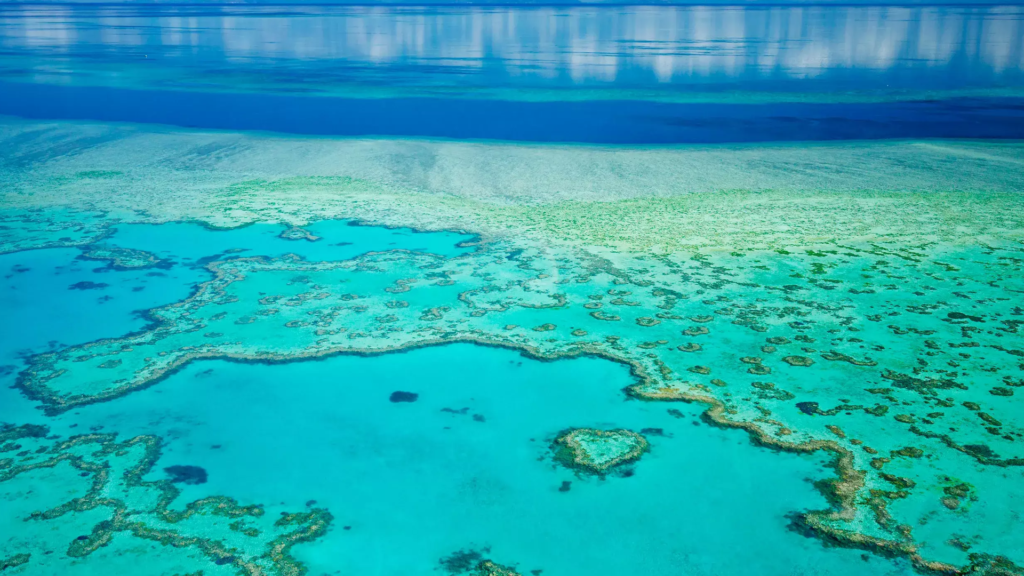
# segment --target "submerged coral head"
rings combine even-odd
[[[206,470],[198,466],[178,465],[163,468],[170,478],[171,482],[193,485],[203,484],[207,482],[208,476]]]
[[[414,402],[418,399],[418,393],[409,392],[405,391],[394,391],[390,396],[389,400],[393,403],[400,403],[405,402],[409,403]]]

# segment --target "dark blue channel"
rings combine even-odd
[[[205,129],[252,130],[312,135],[379,136],[618,144],[659,144],[917,138],[963,138],[1024,139],[1024,98],[978,98],[904,102],[848,103],[699,104],[638,101],[535,102],[476,99],[421,98],[359,99],[271,94],[131,90],[102,87],[68,87],[36,84],[0,83],[0,113],[36,119],[88,120],[165,124]]]

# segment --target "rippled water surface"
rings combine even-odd
[[[1021,13],[1018,7],[697,7],[521,8],[453,7],[431,8],[308,7],[304,8],[67,6],[59,8],[9,7],[0,11],[0,76],[4,81],[0,112],[33,117],[164,123],[182,126],[339,135],[372,135],[614,143],[710,142],[929,137],[1016,138],[1022,131],[1019,96],[1024,80]]]
[[[192,6],[111,7],[67,6],[52,8],[8,6],[0,12],[0,45],[5,51],[3,76],[11,79],[90,84],[132,84],[189,89],[262,90],[316,93],[393,88],[442,89],[487,93],[511,87],[535,89],[586,88],[655,91],[668,97],[687,97],[689,92],[718,92],[736,89],[809,93],[836,91],[894,93],[902,91],[1019,88],[1024,80],[1021,7],[880,7],[876,6],[632,7],[298,7]]]

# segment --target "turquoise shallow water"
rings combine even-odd
[[[145,224],[133,224],[117,226],[113,235],[105,243],[142,250],[185,263],[201,264],[203,260],[226,256],[239,257],[259,256],[276,257],[286,254],[295,254],[311,261],[331,261],[349,259],[368,252],[400,249],[431,253],[449,257],[467,253],[469,249],[459,247],[460,243],[472,241],[474,236],[449,232],[423,233],[408,229],[390,229],[340,220],[318,221],[304,228],[315,240],[281,238],[287,227],[271,224],[256,224],[209,234],[197,229],[202,225],[187,223],[170,223],[157,226]]]
[[[212,277],[202,266],[212,258],[257,256],[276,257],[292,253],[313,261],[345,260],[370,251],[401,249],[453,256],[470,251],[459,244],[473,240],[472,236],[448,232],[427,234],[407,229],[392,229],[359,225],[346,221],[335,220],[318,222],[307,228],[317,241],[281,239],[287,226],[260,224],[216,232],[194,223],[142,224],[119,225],[95,244],[146,251],[162,259],[161,266],[136,270],[117,270],[102,261],[80,259],[85,248],[30,250],[0,255],[0,306],[6,322],[21,329],[0,331],[0,382],[10,382],[24,356],[104,338],[116,337],[142,329],[149,323],[142,311],[185,299],[197,284]],[[10,399],[0,404],[0,420],[24,421],[13,416],[14,406],[25,406],[14,394],[1,392]],[[27,417],[32,413],[19,408],[19,415]]]
[[[321,505],[334,513],[334,525],[324,539],[298,547],[294,554],[316,574],[435,574],[441,559],[461,550],[479,550],[496,561],[550,574],[738,574],[909,574],[910,566],[849,550],[832,549],[787,529],[789,513],[826,506],[811,482],[831,475],[822,457],[774,453],[751,445],[745,432],[714,429],[698,422],[699,407],[630,401],[621,390],[634,381],[623,366],[594,358],[539,363],[511,351],[472,345],[448,345],[383,356],[340,356],[320,361],[270,365],[210,361],[194,363],[168,380],[124,398],[80,408],[55,418],[43,418],[12,390],[3,390],[0,421],[45,422],[59,436],[94,430],[127,438],[142,434],[161,437],[164,449],[147,479],[167,478],[167,466],[200,466],[208,476],[202,484],[180,484],[181,503],[221,494],[265,506],[269,514]],[[247,253],[272,255],[282,244],[304,248],[332,241],[331,232],[357,233],[337,256],[359,254],[377,246],[444,251],[465,238],[448,234],[429,235],[325,223],[308,228],[326,239],[314,243],[277,239],[281,227],[254,227],[217,232],[194,225],[122,226],[104,242],[121,247],[150,250],[171,264],[162,269],[113,270],[101,262],[79,260],[77,249],[38,250],[0,256],[6,274],[2,304],[5,315],[28,330],[0,341],[6,363],[19,364],[19,354],[131,332],[146,324],[137,311],[181,299],[210,274],[190,263],[231,248],[247,247]],[[553,462],[550,441],[567,427],[645,430],[652,452],[622,472],[603,478],[575,474]],[[74,565],[85,573],[124,564],[132,554],[142,554],[152,566],[187,566],[190,560],[164,554],[160,546],[108,547],[90,563]],[[17,485],[7,485],[0,513],[12,535],[29,508],[44,508],[35,495],[16,510]],[[390,402],[395,390],[419,394],[415,402]],[[78,282],[105,283],[105,287],[68,290]],[[68,479],[34,480],[67,487]]]
[[[111,428],[126,434],[156,434],[169,442],[158,466],[196,465],[209,472],[209,482],[184,489],[188,499],[229,492],[242,500],[295,509],[311,499],[335,512],[337,525],[323,541],[298,549],[298,557],[308,562],[312,574],[431,574],[440,559],[459,549],[490,548],[489,558],[527,570],[543,569],[545,574],[773,574],[900,574],[912,571],[855,551],[826,549],[817,541],[786,530],[788,512],[826,505],[809,481],[827,476],[820,458],[776,454],[752,446],[744,432],[716,430],[697,422],[698,409],[684,409],[684,418],[672,417],[663,405],[627,401],[619,390],[631,382],[626,369],[605,361],[585,359],[543,363],[525,359],[513,352],[469,345],[452,345],[378,357],[336,357],[325,361],[269,366],[219,362],[199,362],[153,388],[58,419]],[[547,443],[566,426],[664,430],[665,436],[651,436],[652,452],[633,467],[631,477],[582,478],[552,463]],[[420,394],[415,403],[389,403],[389,395],[396,389]],[[558,491],[563,480],[572,482],[569,492]],[[464,415],[444,412],[468,408]]]
[[[95,244],[147,251],[164,260],[165,265],[137,270],[115,270],[102,261],[78,259],[84,250],[73,248],[23,251],[0,255],[0,295],[8,319],[24,329],[0,333],[0,351],[37,353],[52,340],[57,347],[87,342],[103,337],[117,336],[139,329],[144,325],[133,312],[171,303],[185,298],[196,283],[209,279],[211,275],[200,267],[214,258],[262,256],[271,257],[293,254],[312,261],[346,260],[367,252],[400,249],[451,256],[467,253],[471,249],[459,247],[460,243],[473,240],[473,236],[454,233],[422,233],[407,229],[391,229],[358,225],[344,221],[321,221],[306,228],[317,240],[292,240],[280,238],[287,226],[262,224],[222,231],[213,231],[196,224],[186,223],[118,225]]]
[[[40,420],[40,416],[21,395],[9,388],[25,356],[64,346],[117,336],[141,329],[148,323],[137,312],[186,298],[193,285],[205,277],[201,271],[179,266],[166,270],[149,269],[117,271],[109,269],[102,262],[77,260],[82,251],[73,247],[19,252],[0,255],[0,304],[5,324],[19,328],[0,330],[0,365],[4,366],[0,382],[7,385],[0,387],[0,421],[21,422]],[[91,282],[92,288],[70,289],[74,285],[84,286]]]

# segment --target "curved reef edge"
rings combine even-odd
[[[701,421],[719,428],[745,430],[756,445],[788,452],[805,454],[823,451],[833,454],[831,466],[836,472],[836,478],[816,483],[816,487],[831,505],[831,509],[811,511],[793,514],[793,529],[820,539],[827,545],[864,550],[888,558],[906,558],[919,573],[944,575],[983,574],[990,576],[1020,576],[1024,571],[1005,557],[982,554],[970,554],[970,564],[960,567],[924,558],[918,551],[918,546],[908,537],[905,541],[888,540],[833,527],[832,522],[853,519],[856,513],[856,495],[864,486],[864,472],[856,469],[852,452],[832,441],[820,440],[797,443],[783,441],[771,436],[754,423],[730,420],[726,416],[728,408],[719,400],[708,395],[695,394],[668,387],[652,387],[650,381],[632,385],[624,389],[628,396],[647,401],[677,401],[703,404],[709,407],[701,415]],[[884,527],[887,518],[884,501],[871,499],[869,504]]]
[[[729,420],[725,406],[719,399],[659,385],[638,362],[582,344],[566,352],[546,353],[534,347],[476,336],[454,336],[427,340],[381,349],[351,349],[337,348],[307,353],[250,355],[205,351],[184,355],[145,381],[124,386],[95,396],[61,397],[54,394],[41,382],[30,382],[31,369],[23,370],[16,385],[31,399],[41,401],[46,415],[58,415],[79,406],[109,401],[159,383],[197,360],[219,360],[256,364],[276,364],[325,359],[339,355],[371,357],[442,345],[469,344],[516,351],[529,359],[546,362],[586,357],[599,358],[627,366],[638,382],[624,389],[625,395],[636,400],[699,403],[708,406],[700,418],[706,423],[720,428],[745,430],[755,445],[795,453],[830,452],[833,456],[831,467],[836,470],[837,478],[817,483],[816,487],[831,505],[829,509],[795,513],[792,528],[818,538],[827,545],[864,550],[888,558],[905,558],[921,573],[939,575],[984,574],[990,576],[1022,576],[1024,570],[1005,557],[971,553],[969,564],[960,567],[926,559],[918,551],[918,547],[908,536],[904,541],[889,540],[833,527],[830,522],[852,519],[856,513],[856,495],[864,486],[864,472],[856,469],[852,452],[832,441],[786,442],[770,436],[755,423]],[[874,498],[869,504],[880,519],[887,517],[883,504]]]
[[[108,211],[91,206],[71,209],[74,213],[95,215],[97,221],[92,227],[92,233],[79,239],[57,239],[40,242],[31,246],[11,248],[0,242],[0,255],[60,248],[78,248],[86,252],[92,247],[115,236],[117,226],[128,225],[141,225],[160,226],[170,224],[193,224],[207,231],[220,232],[238,230],[259,224],[279,225],[284,228],[277,237],[290,240],[288,234],[294,230],[299,230],[300,240],[318,241],[322,238],[308,232],[304,227],[314,223],[330,221],[342,221],[353,227],[371,227],[389,230],[406,230],[414,234],[449,233],[468,237],[453,244],[458,249],[477,249],[487,242],[482,234],[454,226],[443,225],[431,226],[418,226],[398,225],[373,219],[351,217],[307,218],[284,214],[278,218],[269,220],[249,220],[236,222],[228,225],[220,225],[199,217],[179,218],[150,216],[144,211],[137,211],[142,218],[107,218]],[[110,258],[89,258],[85,259],[114,260]],[[120,269],[133,269],[129,266]]]

